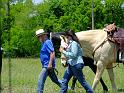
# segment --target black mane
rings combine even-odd
[[[56,32],[52,33],[52,38],[51,38],[55,52],[55,56],[59,58],[60,58],[61,54],[59,51],[59,50],[61,43],[60,35],[63,35],[65,33],[63,32]]]

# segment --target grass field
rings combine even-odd
[[[11,59],[11,87],[12,93],[36,93],[37,87],[38,76],[41,70],[41,68],[40,59],[26,58],[17,58],[15,59]],[[9,93],[9,71],[8,67],[9,67],[8,63],[8,59],[3,59],[3,65],[1,77],[2,88],[2,92],[0,93]],[[119,67],[114,68],[115,77],[115,81],[117,85],[118,88],[124,90],[124,67],[121,63]],[[58,93],[60,88],[56,85],[48,78],[47,79],[45,84],[45,88],[44,93]],[[88,81],[91,86],[94,78],[94,75],[92,71],[88,68],[90,67],[85,67],[83,70],[86,80]],[[112,93],[111,85],[110,81],[108,77],[107,71],[105,70],[103,74],[103,78],[107,85],[109,89],[109,92],[107,93]],[[57,63],[57,68],[59,72],[58,76],[61,80],[64,73],[65,68],[61,66],[60,61],[58,58]],[[76,92],[72,91],[67,92],[69,93],[85,93],[85,91],[77,81],[75,91]],[[95,93],[102,93],[102,89],[101,84],[98,84],[97,89],[96,87]],[[69,85],[70,87],[72,82],[70,80]],[[124,92],[120,92],[123,93],[124,93]]]

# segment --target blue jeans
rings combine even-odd
[[[81,85],[85,88],[86,92],[87,93],[94,93],[93,89],[92,89],[88,83],[86,82],[83,74],[82,69],[84,66],[84,64],[80,63],[78,64],[73,66],[69,65],[68,66],[65,72],[62,80],[62,84],[61,89],[59,93],[66,93],[67,92],[68,84],[69,81],[73,75],[76,76],[76,77]]]
[[[49,70],[46,68],[42,68],[42,70],[39,76],[38,84],[38,88],[37,93],[43,93],[45,81],[48,75],[50,78],[50,79],[60,87],[61,87],[61,82],[63,81],[59,80],[58,79],[55,73],[54,68]]]

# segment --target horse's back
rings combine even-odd
[[[90,30],[78,32],[76,34],[78,38],[83,38],[83,37],[87,39],[101,38],[103,38],[106,34],[105,30],[104,32],[103,29],[97,29],[95,30]]]

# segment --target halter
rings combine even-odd
[[[108,38],[106,38],[101,44],[94,48],[92,55],[94,59],[94,55],[97,49],[103,45],[107,40],[108,42]]]

